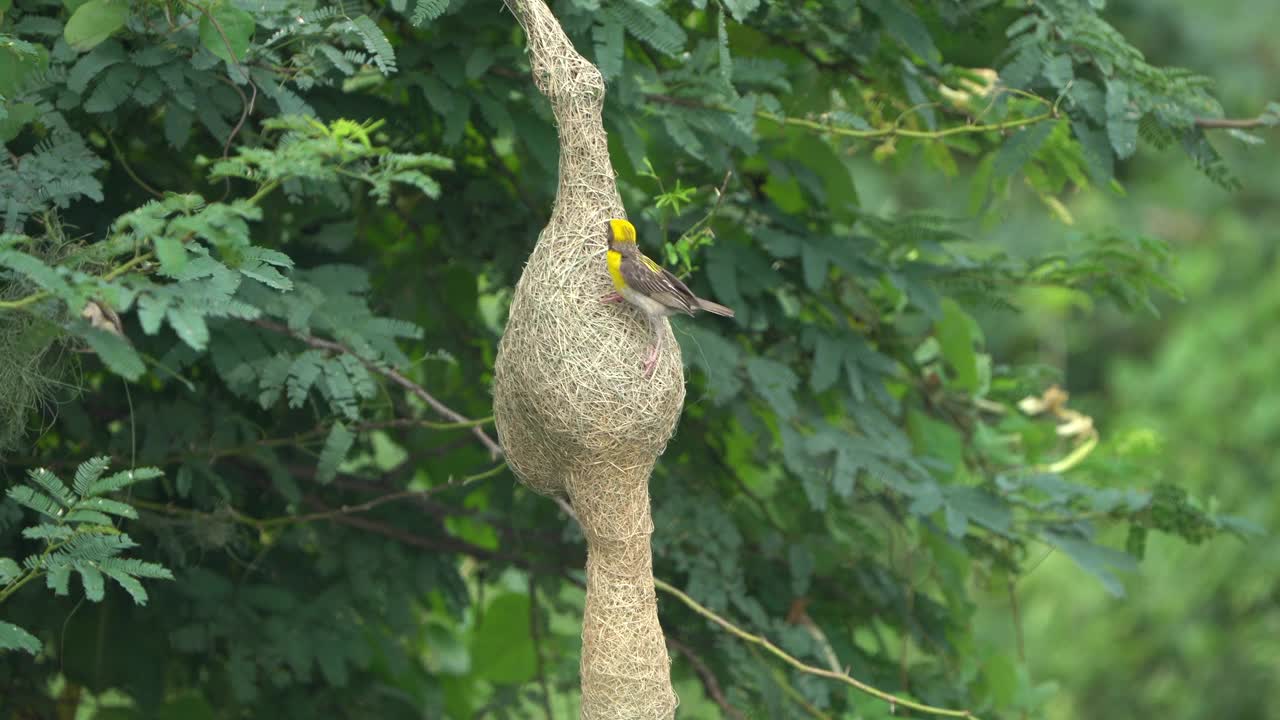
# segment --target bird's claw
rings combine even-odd
[[[606,304],[622,302],[623,298],[618,292],[612,292],[602,296],[599,300],[599,302]]]
[[[658,348],[655,344],[650,352],[644,364],[644,377],[647,379],[651,379],[655,371],[658,360]]]

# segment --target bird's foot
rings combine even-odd
[[[657,345],[653,345],[645,362],[644,367],[644,375],[646,379],[652,378],[655,371],[659,355],[659,349]]]
[[[598,301],[605,304],[617,303],[623,300],[622,296],[616,292],[612,292],[602,296]]]

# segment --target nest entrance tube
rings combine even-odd
[[[647,320],[633,307],[599,302],[611,288],[604,264],[606,220],[624,217],[602,123],[604,84],[600,72],[576,51],[543,0],[505,0],[525,31],[535,84],[550,101],[558,126],[560,148],[557,196],[550,221],[538,239],[516,288],[495,364],[494,389],[495,423],[509,463],[522,482],[541,494],[568,497],[582,525],[588,548],[581,668],[582,719],[641,720],[673,718],[677,701],[670,683],[670,661],[657,615],[650,540],[653,529],[647,479],[679,419],[685,391],[678,346],[665,319],[659,325],[664,347],[653,378],[643,378],[642,362],[652,334]]]

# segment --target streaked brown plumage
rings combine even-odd
[[[607,264],[617,292],[602,299],[608,303],[624,299],[642,310],[650,323],[655,338],[644,367],[646,376],[651,376],[655,368],[663,337],[658,322],[659,318],[681,312],[692,316],[701,310],[726,317],[734,317],[734,311],[728,307],[696,296],[681,280],[637,249],[635,228],[627,220],[611,219],[607,231],[608,245]]]

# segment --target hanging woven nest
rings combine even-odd
[[[517,285],[495,364],[494,392],[496,426],[508,460],[518,477],[536,492],[568,498],[582,526],[588,546],[586,604],[583,617],[582,718],[640,720],[674,717],[676,698],[669,682],[670,662],[657,616],[650,543],[653,528],[648,490],[649,474],[674,430],[684,401],[684,381],[678,347],[665,320],[661,323],[664,350],[653,378],[643,376],[642,364],[651,334],[643,316],[631,306],[599,302],[612,289],[605,268],[607,219],[625,217],[616,186],[601,118],[605,89],[600,71],[578,54],[542,0],[506,0],[525,30],[535,83],[551,103],[558,125],[560,147],[558,191],[551,219],[541,234]]]

